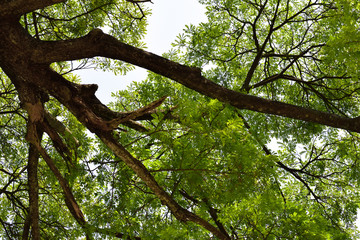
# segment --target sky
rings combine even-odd
[[[152,14],[149,19],[148,31],[144,41],[147,43],[147,51],[160,55],[165,52],[171,49],[171,43],[175,41],[176,37],[180,34],[187,24],[198,24],[201,22],[206,21],[205,8],[195,0],[152,0],[153,4],[147,3],[152,9]],[[124,89],[133,81],[140,81],[145,79],[147,75],[147,71],[138,67],[133,71],[132,71],[125,76],[121,75],[116,76],[111,72],[104,72],[101,70],[81,70],[74,72],[81,77],[82,83],[91,84],[98,84],[99,88],[95,95],[105,104],[112,101],[111,92]]]

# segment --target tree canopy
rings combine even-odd
[[[157,7],[149,0],[0,0],[0,7],[0,164],[0,238],[5,239],[355,239],[359,236],[355,224],[359,202],[360,168],[359,157],[360,110],[359,105],[360,83],[360,3],[354,0],[200,0],[206,7],[207,21],[198,25],[188,25],[173,43],[173,47],[160,57],[146,50],[145,33],[151,5]],[[114,94],[114,102],[105,105],[95,95],[98,85],[82,84],[75,70],[94,67],[124,75],[135,65],[149,70],[148,78]],[[276,150],[269,142],[278,142]]]

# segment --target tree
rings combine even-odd
[[[208,22],[197,26],[189,25],[177,39],[172,50],[161,57],[143,50],[141,39],[145,32],[148,0],[99,0],[95,1],[35,0],[0,1],[1,132],[1,237],[11,239],[74,239],[79,238],[100,239],[210,239],[354,239],[357,235],[354,223],[358,206],[359,168],[359,139],[360,126],[358,102],[359,3],[350,0],[328,1],[313,0],[305,1],[268,0],[258,1],[223,0],[219,1],[201,0],[207,7]],[[73,70],[94,66],[117,73],[126,73],[133,64],[151,70],[147,79],[115,94],[118,100],[107,107],[94,96],[98,86],[81,84]],[[280,142],[279,151],[269,149],[268,144],[273,138]],[[110,29],[108,35],[99,29]]]

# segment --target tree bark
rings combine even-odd
[[[360,132],[360,119],[356,118],[349,118],[326,112],[266,99],[237,92],[223,87],[203,77],[200,69],[187,66],[180,64],[143,50],[131,46],[123,43],[111,36],[104,33],[97,28],[84,37],[77,39],[65,41],[51,42],[43,42],[39,43],[32,56],[33,61],[41,63],[49,63],[57,61],[73,60],[92,57],[99,56],[120,60],[142,67],[161,75],[169,78],[181,84],[202,94],[233,106],[239,109],[243,109],[305,121],[356,132]]]
[[[1,1],[0,14],[0,19],[10,17],[14,18],[15,17],[19,17],[24,14],[39,9],[56,4],[57,3],[65,2],[67,0],[18,0],[4,1],[5,0]]]
[[[40,238],[39,217],[39,197],[38,193],[39,191],[37,171],[38,167],[39,152],[36,149],[34,145],[30,144],[29,151],[28,170],[27,168],[28,173],[29,195],[29,217],[31,229],[31,233],[32,239],[37,240],[41,239]]]
[[[122,118],[110,120],[98,115],[103,113],[93,108],[94,102],[100,102],[95,96],[95,91],[84,91],[82,85],[69,82],[60,75],[49,68],[49,62],[42,62],[33,57],[39,53],[35,46],[41,43],[27,35],[23,30],[19,24],[9,22],[7,25],[0,26],[0,43],[9,47],[0,50],[4,52],[0,56],[0,65],[13,82],[19,94],[20,99],[29,116],[27,140],[34,145],[48,165],[58,180],[64,192],[66,200],[66,204],[73,216],[82,227],[86,227],[86,221],[66,181],[62,176],[52,160],[46,152],[41,146],[36,134],[36,125],[39,124],[46,130],[45,112],[40,101],[41,95],[45,94],[50,94],[55,97],[75,115],[79,121],[91,131],[97,134],[103,142],[137,174],[157,196],[163,204],[169,208],[177,219],[184,222],[191,221],[196,223],[208,230],[221,239],[229,239],[222,232],[208,222],[191,212],[183,208],[168,194],[158,184],[154,178],[140,161],[135,158],[129,153],[117,142],[111,137],[111,130],[120,122],[127,120],[131,120],[161,104],[164,98],[158,100],[145,107],[126,115]],[[97,38],[97,34],[92,33],[89,38],[93,40]],[[1,28],[5,29],[12,34],[2,34]]]
[[[142,163],[131,155],[125,148],[112,137],[111,131],[117,124],[122,123],[123,119],[109,119],[109,111],[95,96],[95,88],[91,86],[91,91],[84,91],[85,86],[69,82],[59,74],[51,70],[49,66],[52,62],[73,60],[100,56],[124,61],[145,68],[175,81],[202,94],[219,100],[240,109],[244,109],[317,123],[360,133],[360,122],[357,118],[353,119],[311,109],[243,94],[223,87],[205,78],[201,73],[200,69],[183,65],[123,43],[97,29],[92,31],[84,37],[72,40],[48,42],[35,39],[25,32],[20,23],[16,20],[21,14],[56,3],[63,0],[46,0],[34,1],[15,0],[2,3],[0,10],[0,66],[14,84],[19,94],[20,99],[29,116],[27,140],[35,146],[57,178],[64,192],[66,203],[71,213],[81,226],[85,227],[86,221],[66,181],[62,176],[52,160],[41,146],[37,132],[37,126],[49,127],[44,119],[45,112],[41,100],[42,95],[50,94],[56,98],[76,116],[79,121],[91,131],[97,134],[102,141],[138,175],[165,205],[169,208],[176,218],[182,221],[192,221],[207,229],[220,239],[230,239],[227,235],[210,223],[191,212],[183,208],[159,185]],[[128,115],[129,121],[137,117],[138,111]],[[36,185],[31,188],[36,190]],[[34,175],[32,181],[36,180]],[[32,208],[36,210],[35,204]],[[100,106],[101,110],[95,106]]]

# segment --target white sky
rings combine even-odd
[[[144,41],[146,42],[147,46],[146,50],[159,55],[170,50],[171,44],[182,31],[187,24],[197,24],[203,21],[206,21],[205,10],[204,6],[200,5],[196,0],[153,0],[153,4],[149,3],[147,4],[153,8],[152,14],[149,18],[149,22],[147,35]],[[107,72],[91,70],[81,70],[76,72],[81,78],[83,83],[94,83],[100,85],[96,95],[104,104],[112,101],[111,93],[121,89],[125,89],[127,85],[133,81],[140,81],[146,78],[147,73],[146,70],[137,67],[134,71],[130,72],[125,76],[120,75],[116,76],[112,72]]]

